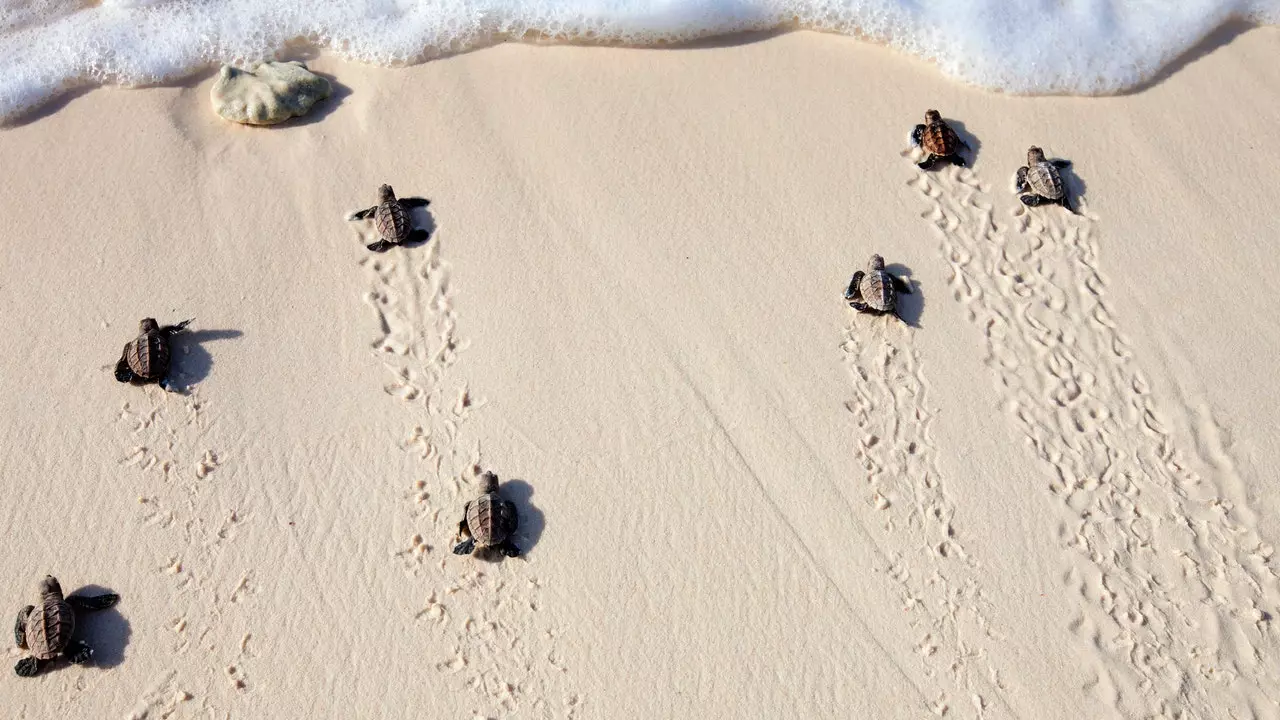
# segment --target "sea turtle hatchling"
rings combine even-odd
[[[879,315],[890,314],[901,319],[897,307],[897,294],[911,294],[911,287],[905,280],[886,271],[883,258],[876,254],[871,257],[867,271],[856,271],[852,277],[844,296],[849,305],[860,312]]]
[[[40,605],[27,605],[18,613],[14,629],[14,635],[17,648],[30,651],[30,656],[19,661],[14,668],[17,675],[27,678],[36,675],[51,661],[62,655],[75,665],[87,662],[94,652],[83,640],[72,641],[77,613],[109,609],[118,603],[119,596],[111,593],[94,596],[74,595],[64,598],[60,585],[53,576],[46,576],[40,584]]]
[[[466,504],[463,518],[459,524],[459,541],[452,551],[456,554],[463,555],[472,553],[477,547],[484,548],[493,547],[507,557],[518,557],[522,551],[511,542],[511,536],[517,528],[518,522],[517,512],[514,504],[498,495],[498,478],[493,472],[485,472],[482,477],[482,488],[480,496]]]
[[[140,323],[139,335],[125,345],[121,357],[116,366],[115,376],[118,381],[138,384],[157,383],[166,390],[171,390],[167,377],[170,364],[171,353],[169,343],[169,338],[183,331],[192,320],[187,320],[175,325],[160,327],[154,318],[145,318]]]
[[[942,118],[938,111],[930,109],[925,112],[925,123],[916,125],[911,134],[911,145],[923,149],[924,158],[917,164],[920,169],[929,170],[940,160],[949,161],[958,166],[965,167],[966,163],[959,153],[961,148],[969,149],[969,147]]]
[[[391,186],[383,183],[378,189],[379,201],[377,205],[351,214],[347,220],[361,220],[372,217],[380,238],[377,242],[367,245],[367,249],[376,252],[384,252],[395,245],[425,241],[429,235],[427,229],[414,229],[409,211],[414,208],[424,207],[430,203],[428,199],[417,197],[397,198]]]
[[[1032,207],[1047,203],[1060,205],[1072,213],[1076,213],[1069,200],[1059,170],[1070,166],[1070,161],[1058,159],[1048,161],[1040,147],[1031,146],[1027,153],[1027,165],[1019,168],[1015,178],[1015,192],[1024,204]]]

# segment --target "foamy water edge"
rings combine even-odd
[[[551,0],[352,0],[324,5],[293,0],[266,3],[261,0],[104,0],[101,4],[79,0],[0,0],[0,119],[24,112],[65,90],[84,85],[151,85],[175,80],[220,63],[247,64],[275,57],[300,41],[354,61],[391,67],[482,47],[512,38],[641,46],[679,43],[735,33],[797,27],[857,36],[933,62],[945,74],[984,88],[1022,94],[1110,94],[1139,86],[1229,21],[1280,24],[1280,0],[1218,0],[1176,10],[1136,0],[1063,0],[1050,6],[1031,0],[955,0],[921,8],[909,0]]]

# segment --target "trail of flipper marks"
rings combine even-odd
[[[1280,717],[1280,659],[1271,614],[1280,598],[1272,546],[1259,535],[1244,483],[1225,452],[1187,458],[1167,429],[1148,380],[1110,310],[1099,262],[1098,222],[1087,214],[1074,218],[1055,206],[1031,210],[1010,198],[1000,220],[984,187],[971,171],[950,167],[933,174],[917,173],[909,183],[929,205],[923,216],[937,232],[943,257],[951,267],[950,290],[984,334],[986,358],[1007,413],[1049,477],[1041,489],[1050,493],[1062,510],[1056,533],[1066,560],[1062,584],[1081,598],[1079,613],[1068,625],[1095,660],[1097,679],[1092,691],[1128,717],[1173,718],[1219,717],[1224,718]],[[1201,433],[1214,434],[1212,423],[1200,424]],[[1221,444],[1209,436],[1204,444],[1216,448]]]
[[[982,565],[966,551],[955,524],[955,506],[946,493],[930,428],[934,418],[928,402],[929,390],[919,352],[912,343],[912,331],[895,318],[880,318],[852,313],[842,346],[856,397],[845,403],[858,425],[858,456],[865,470],[863,506],[879,523],[878,542],[892,560],[888,573],[898,583],[909,621],[921,633],[914,650],[923,664],[927,675],[938,682],[938,695],[931,707],[938,715],[982,717],[1008,688],[995,663],[1001,653],[993,650],[1004,637],[988,620],[981,583]]]
[[[215,473],[224,460],[209,445],[212,426],[197,388],[184,395],[165,392],[154,385],[129,391],[137,396],[124,404],[117,416],[117,427],[130,438],[118,461],[121,467],[134,473],[139,495],[137,522],[155,533],[151,540],[159,552],[153,559],[154,572],[171,578],[174,600],[168,604],[178,610],[165,622],[173,634],[167,651],[179,657],[198,652],[210,666],[222,665],[224,678],[183,677],[179,670],[170,671],[139,699],[129,718],[168,717],[180,711],[198,695],[201,712],[213,713],[218,706],[229,704],[224,695],[253,689],[243,666],[255,656],[247,649],[248,636],[236,630],[243,618],[232,620],[227,613],[243,613],[246,602],[259,592],[253,568],[240,573],[234,586],[222,586],[216,575],[221,548],[236,539],[248,515],[237,508],[220,509]],[[174,342],[177,352],[184,351],[180,335]]]
[[[414,618],[447,648],[431,665],[454,688],[471,692],[476,704],[470,711],[480,717],[576,717],[582,706],[581,696],[567,689],[567,670],[557,652],[559,629],[542,607],[542,585],[532,564],[520,558],[491,565],[477,558],[452,555],[451,549],[465,503],[478,493],[478,475],[483,469],[478,441],[466,446],[463,437],[468,420],[485,404],[459,376],[457,362],[467,343],[458,337],[450,265],[440,257],[440,240],[434,237],[421,249],[396,248],[385,254],[367,255],[360,261],[371,286],[364,299],[374,313],[380,333],[372,345],[390,374],[382,390],[402,403],[414,423],[400,442],[403,450],[421,459],[424,474],[400,489],[415,527],[421,528],[392,554],[410,578],[426,577],[429,587]],[[377,239],[366,235],[361,241],[365,245]]]

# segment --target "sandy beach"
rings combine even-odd
[[[177,86],[77,92],[0,130],[4,183],[0,334],[14,347],[0,358],[5,597],[12,611],[30,602],[43,575],[120,594],[118,607],[81,619],[94,661],[0,683],[4,718],[1023,718],[1280,718],[1279,478],[1269,459],[1277,455],[1280,227],[1268,189],[1280,185],[1270,146],[1280,101],[1280,30],[1229,30],[1142,89],[1116,97],[1026,97],[990,92],[946,78],[928,63],[847,37],[806,32],[743,36],[672,50],[507,44],[394,70],[346,62],[326,53],[297,56],[335,83],[335,95],[310,116],[272,129],[231,125],[209,111],[212,71]],[[486,469],[520,510],[522,557],[492,563],[451,553],[458,522]],[[115,383],[111,369],[142,318],[195,321],[174,343],[176,393]],[[368,226],[344,217],[373,203],[380,182],[432,201],[416,218],[433,229],[429,243],[370,254]],[[1083,214],[1020,205],[1010,183],[1033,143],[1073,163],[1065,178]],[[912,280],[901,321],[854,313],[840,294],[873,252]],[[918,171],[908,156],[908,132],[936,107],[974,148],[969,167]]]

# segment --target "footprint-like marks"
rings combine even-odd
[[[994,204],[971,171],[950,169],[910,181],[927,205],[924,215],[938,235],[940,254],[952,269],[954,294],[983,335],[1000,402],[1050,475],[1049,491],[1060,500],[1065,517],[1058,536],[1070,564],[1063,581],[1081,594],[1085,616],[1070,626],[1095,653],[1100,678],[1092,689],[1123,712],[1170,717],[1170,709],[1191,704],[1249,717],[1250,708],[1268,704],[1280,674],[1274,638],[1257,633],[1250,609],[1280,601],[1275,574],[1268,564],[1251,561],[1250,550],[1262,542],[1248,509],[1243,484],[1229,463],[1218,462],[1212,484],[1193,474],[1155,404],[1155,396],[1106,300],[1106,280],[1099,266],[1098,221],[1081,202],[1081,217],[1070,216],[1053,206],[1030,210],[1009,199],[1008,224],[995,222]],[[1229,510],[1212,513],[1212,498],[1226,494],[1238,499]],[[1229,688],[1225,707],[1215,685]],[[1209,614],[1211,624],[1187,622]]]
[[[947,491],[931,431],[934,417],[921,355],[912,340],[912,330],[895,320],[851,313],[841,346],[850,377],[852,397],[844,405],[854,418],[853,443],[863,472],[854,489],[872,527],[878,526],[877,541],[890,560],[885,572],[898,586],[908,623],[924,635],[916,651],[939,693],[935,707],[949,707],[954,698],[977,696],[996,703],[1006,688],[991,679],[1000,675],[992,665],[1001,636],[984,611],[980,563],[967,552],[956,526],[956,508]],[[904,267],[889,271],[905,274]]]

